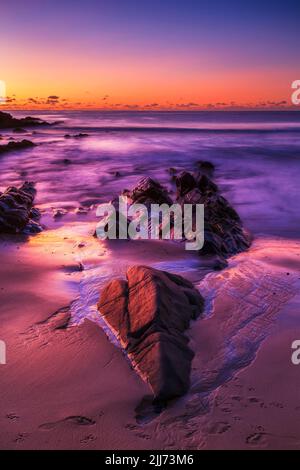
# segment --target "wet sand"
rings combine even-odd
[[[191,390],[186,396],[174,402],[160,415],[151,420],[135,409],[149,393],[148,387],[133,370],[121,351],[109,341],[102,329],[89,319],[64,329],[64,308],[71,305],[83,272],[74,271],[74,243],[77,238],[58,243],[54,247],[42,243],[44,232],[36,237],[33,244],[6,242],[1,255],[1,337],[6,341],[8,353],[6,366],[1,367],[1,389],[0,440],[2,449],[201,449],[224,448],[299,448],[299,426],[296,417],[300,410],[298,399],[299,371],[291,362],[291,343],[300,333],[297,321],[299,306],[300,245],[292,241],[289,245],[279,241],[266,249],[266,241],[253,247],[252,251],[233,258],[226,270],[206,276],[198,283],[201,293],[211,292],[211,301],[206,305],[205,319],[194,322],[189,332],[192,348],[196,354],[193,363]]]

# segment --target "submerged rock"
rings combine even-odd
[[[25,149],[34,147],[37,145],[36,144],[28,140],[24,139],[21,141],[10,141],[8,144],[4,145],[0,145],[0,154],[3,153],[10,151]]]
[[[206,176],[212,177],[214,173],[215,167],[211,162],[202,160],[200,160],[196,162],[199,169],[202,173],[208,175]]]
[[[35,233],[41,231],[42,228],[35,219],[38,219],[40,215],[38,210],[32,207],[36,191],[33,183],[29,182],[25,182],[20,188],[12,187],[7,188],[5,192],[0,195],[0,233]]]
[[[190,320],[195,319],[200,315],[203,309],[204,301],[200,294],[191,283],[180,276],[145,266],[133,266],[127,270],[127,280],[114,280],[110,282],[103,288],[98,305],[98,310],[106,322],[117,337],[128,354],[134,366],[140,374],[149,384],[157,401],[165,401],[183,395],[189,389],[191,364],[193,353],[188,346],[188,339],[184,333],[189,326]]]
[[[8,113],[4,112],[0,112],[0,127],[1,129],[8,128],[20,128],[28,126],[33,126],[50,125],[49,123],[38,118],[28,116],[28,117],[23,118],[19,119],[14,117]]]
[[[17,127],[13,129],[13,132],[16,133],[27,133],[27,130],[24,129],[20,127]]]

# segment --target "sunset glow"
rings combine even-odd
[[[25,3],[20,0],[13,0],[1,6],[1,14],[5,21],[0,25],[1,57],[0,79],[6,82],[8,99],[4,106],[8,109],[82,109],[186,109],[252,107],[269,108],[290,106],[291,84],[297,78],[298,68],[293,52],[299,42],[296,10],[300,7],[274,4],[271,9],[258,2],[245,7],[234,1],[218,6],[214,3],[213,8],[206,4],[191,0],[175,3],[170,1],[145,3],[128,0],[121,2],[114,0],[110,2],[87,0],[84,10],[78,3],[67,0],[63,2],[45,0],[42,12],[38,1],[30,0]]]

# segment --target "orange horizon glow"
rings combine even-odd
[[[7,100],[0,109],[20,110],[109,109],[184,109],[291,108],[291,83],[297,79],[299,70],[295,56],[295,41],[298,36],[298,21],[287,8],[274,5],[271,11],[252,7],[247,11],[236,1],[226,3],[226,9],[218,9],[190,0],[184,3],[167,1],[150,3],[113,0],[109,3],[93,0],[88,0],[88,6],[67,0],[44,0],[42,9],[36,0],[13,0],[3,5],[1,13],[6,20],[1,24],[0,39],[2,43],[0,77],[6,84]]]

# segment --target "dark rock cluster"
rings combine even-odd
[[[38,210],[32,206],[33,204],[36,193],[36,191],[33,183],[29,182],[25,182],[20,188],[12,187],[7,188],[5,192],[0,194],[0,233],[35,233],[42,230],[41,226],[37,223],[40,215]]]
[[[184,205],[189,204],[193,205],[200,204],[204,204],[204,245],[199,251],[199,255],[207,258],[211,258],[212,267],[219,269],[227,265],[226,258],[236,254],[245,250],[250,247],[250,239],[237,212],[221,194],[217,184],[211,179],[214,172],[214,167],[212,163],[205,161],[201,161],[197,163],[198,169],[194,172],[183,171],[174,177],[177,189],[175,202],[180,204],[184,213]],[[148,177],[143,177],[131,191],[125,190],[122,194],[127,196],[128,205],[142,203],[149,209],[152,204],[166,204],[171,207],[173,202],[167,190],[157,181]],[[130,220],[124,220],[117,214],[117,230],[119,223],[129,224]],[[117,209],[118,200],[116,197],[112,202]],[[195,231],[195,220],[191,222]],[[162,225],[160,229],[162,233],[164,229]],[[171,225],[173,219],[171,213]]]

